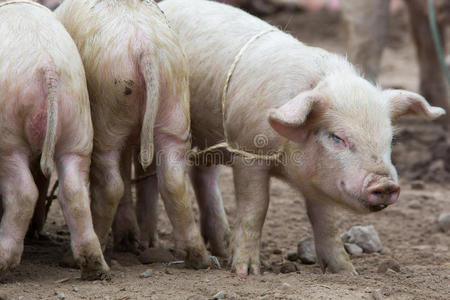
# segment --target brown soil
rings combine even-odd
[[[342,275],[322,274],[318,266],[297,264],[298,272],[283,274],[276,274],[268,268],[286,261],[287,252],[295,251],[298,240],[312,235],[302,197],[282,182],[273,179],[271,191],[271,203],[263,232],[262,245],[262,260],[267,267],[264,275],[241,278],[232,275],[227,269],[194,271],[180,267],[168,267],[164,264],[141,265],[134,254],[113,253],[112,281],[83,282],[79,278],[79,271],[59,267],[59,262],[68,246],[68,232],[57,204],[53,205],[45,230],[49,233],[50,240],[26,244],[21,266],[15,270],[0,276],[0,295],[9,299],[35,299],[39,298],[58,299],[57,291],[68,299],[211,299],[218,291],[224,291],[226,299],[380,299],[371,291],[378,290],[384,299],[450,299],[450,234],[438,231],[437,218],[443,212],[450,212],[450,191],[448,183],[450,167],[450,133],[439,125],[412,121],[407,121],[401,124],[398,136],[398,142],[394,147],[393,159],[397,163],[402,183],[402,195],[399,203],[384,211],[369,215],[359,215],[343,212],[340,227],[343,232],[355,225],[374,224],[386,249],[380,254],[365,254],[351,259],[360,275],[351,277]],[[267,19],[308,43],[344,54],[345,36],[339,24],[339,16],[321,12],[313,14],[282,13]],[[417,90],[418,69],[415,62],[414,51],[407,30],[407,18],[402,14],[392,23],[390,43],[383,57],[381,83],[387,87],[393,86]],[[224,167],[221,178],[221,186],[227,212],[232,225],[235,211],[231,170]],[[159,235],[163,246],[168,248],[173,245],[170,225],[161,205]],[[378,266],[391,257],[400,263],[400,272],[377,273]],[[418,179],[423,183],[424,189],[412,189],[412,182]],[[150,270],[150,278],[140,278],[138,274]]]

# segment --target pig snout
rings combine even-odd
[[[391,180],[384,180],[381,182],[375,182],[367,187],[365,194],[365,203],[368,208],[372,211],[379,211],[396,202],[399,196],[400,192],[400,186]]]

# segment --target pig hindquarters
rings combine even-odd
[[[93,116],[94,134],[94,146],[91,171],[92,210],[95,230],[104,246],[119,202],[125,191],[125,198],[129,196],[130,175],[129,168],[130,160],[126,158],[131,152],[132,147],[140,144],[140,162],[145,170],[151,163],[154,151],[158,184],[158,189],[161,194],[174,229],[176,247],[186,250],[188,263],[195,268],[209,267],[209,257],[194,219],[184,176],[186,153],[189,148],[189,134],[190,130],[189,107],[188,72],[183,50],[161,11],[153,1],[126,0],[122,1],[66,0],[57,8],[56,13],[77,44],[85,67]]]
[[[0,272],[19,264],[23,248],[23,240],[31,218],[38,196],[46,194],[46,181],[43,175],[49,177],[55,161],[60,183],[58,199],[71,234],[71,244],[75,259],[80,264],[83,278],[92,279],[102,278],[108,273],[109,269],[103,258],[99,241],[94,231],[89,205],[88,180],[93,134],[85,76],[81,61],[75,45],[66,31],[49,10],[35,3],[19,3],[0,3],[0,54],[2,58],[0,62],[0,125],[2,136],[0,143],[0,192],[3,202],[3,214],[0,227]],[[42,152],[42,156],[39,169],[39,156]]]
[[[277,30],[261,36],[246,49],[233,72],[226,96],[225,124],[231,146],[250,152],[267,154],[283,148],[279,161],[250,160],[238,155],[234,156],[232,162],[237,204],[237,220],[232,237],[232,269],[239,274],[260,273],[259,248],[262,230],[269,202],[269,182],[271,176],[279,177],[298,189],[305,196],[308,215],[312,224],[318,258],[321,267],[332,272],[356,273],[344,249],[336,227],[336,204],[363,213],[380,210],[395,202],[399,195],[398,178],[390,159],[393,121],[404,115],[417,115],[431,120],[445,113],[442,109],[430,106],[421,95],[401,90],[381,90],[360,76],[346,59],[318,48],[308,47],[289,35]],[[190,65],[191,109],[193,146],[203,149],[224,141],[224,129],[222,125],[222,93],[228,73],[237,55],[249,40],[272,28],[270,25],[238,9],[211,1],[195,0],[166,0],[159,4],[179,35]],[[196,166],[193,171],[193,182],[200,208],[203,232],[216,253],[224,253],[228,228],[218,188],[215,166]],[[229,161],[230,153],[222,151],[222,161]]]

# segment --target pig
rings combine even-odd
[[[430,106],[424,98],[418,94],[402,90],[383,90],[362,77],[345,58],[317,48],[307,46],[290,35],[243,11],[224,4],[202,0],[166,0],[159,3],[173,28],[179,35],[190,65],[192,145],[201,150],[224,141],[226,129],[230,148],[218,148],[206,160],[197,154],[191,177],[200,208],[202,233],[209,242],[213,253],[226,253],[229,230],[218,185],[218,162],[226,163],[232,167],[237,205],[237,218],[231,238],[231,267],[233,272],[243,275],[260,273],[260,243],[262,230],[269,203],[269,183],[272,176],[282,179],[298,190],[305,198],[308,216],[312,225],[318,261],[322,269],[334,273],[357,274],[345,251],[336,226],[337,207],[343,207],[359,213],[366,213],[379,211],[396,202],[400,191],[397,174],[390,157],[394,122],[400,117],[408,115],[432,120],[446,113],[442,108]],[[269,155],[269,159],[233,153],[226,149],[236,149],[259,155]],[[228,83],[226,79],[234,63],[235,67]],[[222,93],[226,96],[223,113],[222,109]],[[242,47],[254,38],[242,53]],[[243,55],[236,61],[239,52]]]
[[[54,11],[76,43],[85,67],[90,101],[93,113],[94,141],[90,179],[92,200],[91,206],[95,230],[104,248],[121,197],[130,195],[130,157],[133,147],[139,147],[139,160],[143,170],[151,165],[155,153],[155,167],[158,179],[158,188],[173,226],[176,248],[186,251],[186,263],[195,268],[209,267],[209,257],[193,215],[185,179],[186,153],[190,147],[190,132],[188,67],[184,52],[176,35],[169,26],[162,12],[154,1],[128,0],[124,1],[114,0],[66,0]]]
[[[366,75],[370,79],[375,81],[379,73],[381,56],[386,43],[388,28],[390,0],[363,1],[355,0],[342,1],[343,18],[347,33],[347,46],[349,50],[350,60],[358,66]],[[405,0],[408,9],[412,35],[415,44],[420,70],[420,89],[422,94],[434,105],[440,106],[447,110],[450,108],[450,95],[448,86],[438,58],[429,24],[428,2],[424,0]],[[450,22],[450,2],[446,0],[435,0],[436,19],[443,45],[445,46],[445,38],[444,29]],[[450,119],[448,115],[440,120],[446,124]]]
[[[55,166],[60,180],[58,199],[71,234],[71,246],[74,257],[80,266],[83,279],[102,279],[108,276],[109,268],[104,259],[98,238],[94,231],[89,203],[88,179],[93,141],[93,131],[84,69],[75,44],[65,29],[49,9],[30,1],[0,2],[0,54],[2,58],[0,62],[0,125],[2,136],[0,143],[0,193],[2,197],[2,214],[0,228],[0,274],[20,264],[23,242],[37,199],[46,195],[46,181]]]

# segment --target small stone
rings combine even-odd
[[[7,300],[7,295],[5,294],[0,294],[0,300]]]
[[[422,181],[417,180],[417,181],[412,182],[411,185],[411,189],[416,190],[424,190],[425,188],[424,182]]]
[[[272,272],[276,274],[279,274],[281,271],[281,266],[279,265],[272,265],[271,268]]]
[[[420,271],[418,270],[422,269],[422,266],[418,265],[410,265],[412,266],[408,266],[407,269],[413,272]]]
[[[139,275],[140,278],[149,278],[151,276],[151,272],[148,270],[144,272]]]
[[[78,288],[74,286],[73,289],[74,292],[78,292],[80,290]]]
[[[287,259],[290,261],[297,261],[298,257],[297,252],[289,252],[287,256]]]
[[[373,225],[368,226],[354,226],[347,232],[342,235],[342,239],[344,243],[353,243],[357,245],[363,249],[363,251],[367,253],[380,252],[383,248],[377,232]]]
[[[282,254],[282,251],[279,249],[275,249],[272,251],[274,252],[272,253],[277,255]]]
[[[165,270],[165,274],[172,275],[173,275],[173,272],[170,270],[166,268]]]
[[[224,291],[219,291],[218,293],[214,295],[212,299],[214,300],[219,299],[223,299],[225,298],[225,294]]]
[[[381,290],[374,290],[371,292],[372,298],[374,300],[383,300],[383,296],[381,292],[379,291]]]
[[[55,295],[60,299],[62,299],[62,300],[66,298],[64,294],[65,293],[63,293],[59,291],[55,291]]]
[[[289,273],[296,272],[297,270],[297,268],[295,264],[291,262],[287,262],[283,264],[282,263],[280,270],[280,272],[284,274]]]
[[[316,253],[313,239],[311,238],[305,238],[298,243],[297,248],[297,253],[298,257],[304,265],[305,264],[312,264],[316,263]]]
[[[410,202],[408,206],[409,208],[414,209],[421,209],[422,207],[421,203],[419,201],[415,200],[414,200]]]
[[[377,272],[380,273],[386,273],[389,269],[394,271],[396,272],[400,272],[400,264],[396,261],[392,259],[386,259],[388,260],[384,260],[379,266]]]
[[[380,253],[384,255],[390,255],[392,254],[392,250],[391,249],[387,247],[383,247]]]
[[[450,231],[450,213],[444,213],[440,215],[438,219],[438,222],[440,230],[444,232]]]
[[[363,253],[363,249],[357,245],[355,244],[350,243],[346,243],[345,242],[344,247],[347,252],[348,253],[355,256],[361,255]]]
[[[397,275],[397,271],[396,273],[395,271],[391,269],[387,269],[386,273],[384,274],[391,276],[396,276]]]
[[[282,288],[285,290],[287,290],[291,288],[291,285],[289,283],[283,282],[282,284]]]
[[[24,296],[20,296],[19,295],[18,300],[24,300]]]

